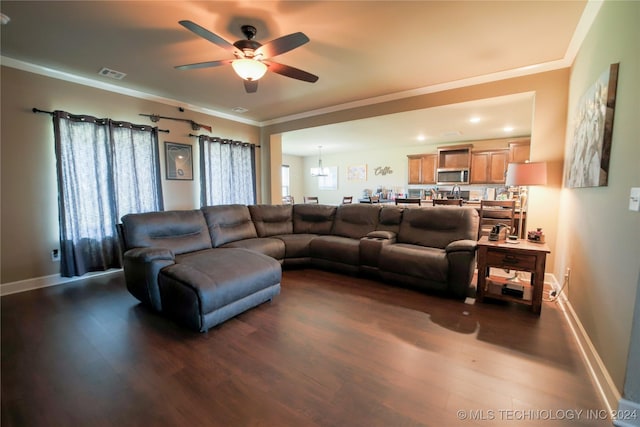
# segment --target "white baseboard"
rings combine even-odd
[[[614,383],[604,364],[572,306],[570,302],[562,292],[558,299],[558,305],[563,313],[574,337],[577,343],[581,354],[598,392],[604,403],[609,414],[615,414],[614,408],[618,408],[618,403],[621,399],[621,395]],[[560,293],[560,285],[554,275],[545,275],[550,276],[550,283],[554,290]]]
[[[46,287],[55,286],[76,281],[107,274],[110,274],[123,271],[121,269],[112,269],[102,272],[96,272],[88,273],[82,276],[70,277],[63,277],[59,274],[45,276],[18,281],[0,284],[0,296],[3,296],[12,294]]]

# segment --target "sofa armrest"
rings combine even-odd
[[[160,312],[162,308],[158,280],[158,275],[161,269],[169,265],[175,264],[175,257],[171,250],[164,248],[151,248],[134,248],[125,252],[124,257],[124,273],[126,285],[130,293],[143,303],[150,306]]]
[[[393,240],[394,243],[396,239],[396,233],[391,231],[377,230],[378,231],[373,231],[368,233],[365,238],[376,239],[382,239]]]
[[[448,244],[445,249],[448,254],[454,252],[462,251],[473,252],[477,249],[477,240],[457,240]]]
[[[476,257],[477,241],[473,240],[460,240],[449,243],[446,248],[447,257],[449,266],[448,271],[448,287],[450,292],[457,297],[462,298],[466,297],[474,274]]]
[[[157,260],[175,260],[174,253],[169,249],[163,248],[149,247],[144,248],[134,248],[129,250],[125,252],[124,257],[129,258],[138,262],[151,262]]]
[[[396,233],[385,231],[374,231],[367,234],[367,236],[360,239],[359,252],[361,268],[370,269],[378,269],[381,250],[385,246],[396,243]]]

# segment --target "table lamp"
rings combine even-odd
[[[523,193],[527,191],[529,186],[534,185],[546,185],[547,181],[547,166],[546,162],[535,162],[533,163],[509,163],[507,168],[506,177],[506,185],[519,187],[519,202],[520,206],[519,225],[518,231],[521,236],[523,232],[523,212],[527,211],[528,199],[525,195],[523,203]]]

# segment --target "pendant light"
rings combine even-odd
[[[318,158],[318,167],[316,168],[311,168],[311,176],[316,177],[324,177],[329,176],[329,169],[322,166],[321,150],[322,146],[318,146],[319,155]]]

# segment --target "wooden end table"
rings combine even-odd
[[[532,311],[539,315],[541,310],[546,258],[550,250],[546,243],[535,243],[520,239],[517,244],[508,243],[504,240],[498,241],[489,241],[487,236],[483,236],[478,242],[478,260],[477,297],[478,301],[482,302],[484,298],[489,298],[509,301],[531,306]],[[519,284],[523,286],[523,296],[516,295],[509,289],[505,289],[506,284],[510,286],[513,282],[505,277],[490,275],[490,267],[520,271],[531,272],[530,281],[520,281]]]

